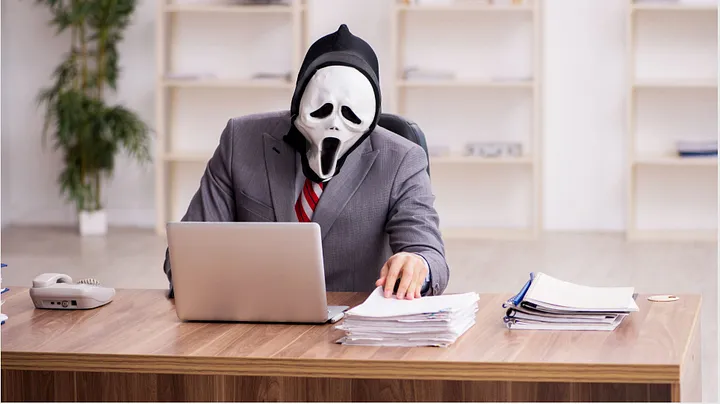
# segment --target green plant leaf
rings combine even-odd
[[[136,6],[136,0],[38,0],[34,3],[47,7],[51,15],[49,23],[59,33],[71,28],[73,33],[73,43],[62,61],[52,73],[52,83],[39,91],[36,97],[37,107],[46,110],[42,136],[43,146],[51,136],[53,149],[62,153],[64,166],[57,179],[61,194],[79,210],[100,208],[101,178],[111,176],[115,168],[115,156],[123,151],[142,163],[150,161],[149,142],[149,129],[136,113],[122,106],[108,106],[104,100],[102,88],[106,86],[115,91],[120,74],[118,45],[123,39],[123,32],[131,22]]]

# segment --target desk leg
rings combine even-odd
[[[700,338],[701,334],[701,326],[699,321],[696,321],[682,363],[681,370],[681,378],[680,383],[673,385],[672,397],[674,402],[702,402],[702,385],[701,342]]]
[[[249,376],[139,374],[117,373],[55,372],[2,370],[2,401],[28,401],[144,401],[148,402],[167,401],[221,401],[350,402],[420,402],[424,401],[437,402],[503,402],[512,401],[531,402],[540,401],[563,402],[601,402],[644,401],[669,402],[675,390],[669,385],[569,383],[463,381],[337,379]]]

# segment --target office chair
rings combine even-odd
[[[381,113],[378,123],[378,126],[388,130],[421,146],[425,152],[429,163],[429,154],[424,133],[422,131],[416,123],[397,115],[385,113]],[[430,168],[428,163],[427,171],[430,176]]]

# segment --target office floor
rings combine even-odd
[[[718,280],[717,245],[712,243],[627,243],[620,234],[556,234],[552,233],[533,241],[448,241],[446,247],[452,276],[447,292],[477,291],[482,292],[513,292],[520,288],[531,271],[541,271],[569,281],[599,286],[634,286],[639,293],[700,293],[703,298],[702,323],[703,379],[703,399],[712,403],[718,400],[718,309],[717,290]],[[118,288],[166,288],[167,282],[162,270],[165,241],[148,230],[128,229],[112,229],[107,237],[81,239],[71,228],[20,227],[2,229],[2,262],[9,265],[2,272],[3,286],[29,286],[35,275],[45,272],[67,273],[75,278],[95,277],[105,284]]]

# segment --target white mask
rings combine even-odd
[[[348,66],[328,66],[318,70],[308,82],[299,104],[299,112],[294,124],[310,144],[307,152],[308,166],[324,181],[334,176],[338,160],[362,137],[374,120],[376,111],[376,102],[374,90],[370,82],[360,71]]]

